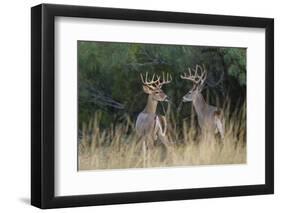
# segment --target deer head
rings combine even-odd
[[[191,81],[193,84],[193,86],[191,90],[185,95],[183,97],[182,101],[185,102],[190,102],[194,100],[201,92],[204,87],[207,75],[207,72],[204,65],[201,66],[197,64],[195,68],[188,68],[188,73],[185,72],[184,74],[180,76],[183,79]]]
[[[166,77],[164,73],[163,72],[163,76],[162,80],[160,79],[161,77],[157,75],[153,74],[152,79],[150,80],[148,80],[148,74],[146,71],[145,77],[145,79],[141,73],[141,76],[140,74],[143,85],[143,91],[147,94],[151,96],[153,100],[158,101],[169,101],[169,99],[167,95],[165,94],[161,88],[164,84],[167,84],[171,82],[172,78],[167,72]]]

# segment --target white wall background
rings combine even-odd
[[[0,126],[1,132],[0,167],[1,171],[0,180],[0,212],[38,212],[39,210],[29,205],[30,189],[30,7],[43,2],[36,0],[22,1],[21,0],[1,1],[0,24],[1,28],[0,37],[0,95],[1,99],[0,110]],[[280,72],[281,64],[278,59],[281,54],[280,40],[281,36],[281,15],[279,2],[272,0],[255,1],[237,0],[228,1],[222,0],[195,0],[191,1],[185,0],[157,0],[153,1],[141,0],[106,0],[67,0],[60,0],[54,1],[45,0],[44,3],[50,3],[113,7],[187,12],[234,15],[269,17],[275,18],[275,93],[275,173],[275,195],[255,196],[230,198],[208,199],[138,204],[106,206],[51,210],[53,212],[90,212],[94,211],[101,212],[141,212],[145,211],[164,212],[176,211],[181,212],[236,212],[277,212],[281,207],[281,146],[279,142],[281,138],[281,118],[280,120],[281,106],[280,86],[278,84],[281,80]]]

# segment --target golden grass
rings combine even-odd
[[[202,138],[197,130],[196,123],[194,116],[187,120],[184,120],[180,128],[176,126],[176,116],[169,112],[168,118],[169,124],[169,130],[167,135],[171,143],[167,150],[163,145],[159,143],[147,152],[146,167],[160,167],[179,166],[202,165],[235,164],[239,164],[246,163],[246,104],[241,109],[229,114],[229,106],[224,107],[225,127],[225,137],[222,143],[218,137],[208,137],[207,141]],[[82,137],[79,143],[78,152],[78,170],[110,169],[133,168],[144,168],[142,150],[142,145],[138,142],[138,138],[133,130],[134,123],[130,121],[129,117],[126,121],[110,128],[101,130],[99,127],[100,114],[97,113],[94,119],[86,125],[84,123]]]

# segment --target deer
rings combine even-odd
[[[224,124],[223,120],[222,111],[218,107],[207,104],[201,92],[204,88],[205,83],[207,78],[207,71],[204,64],[201,66],[197,64],[195,68],[188,68],[188,73],[184,71],[184,74],[180,76],[182,79],[190,81],[193,83],[193,88],[188,91],[189,92],[182,97],[182,102],[192,102],[194,108],[197,115],[197,120],[203,136],[212,135],[219,133],[222,141],[224,137]]]
[[[165,116],[160,115],[156,114],[158,102],[168,102],[169,98],[161,89],[163,85],[168,84],[172,81],[172,77],[167,72],[167,76],[163,73],[162,81],[159,76],[154,74],[153,75],[150,81],[148,78],[148,74],[146,71],[145,78],[141,73],[140,75],[142,83],[143,92],[148,95],[146,105],[143,111],[139,113],[137,118],[135,128],[136,126],[136,132],[142,142],[143,158],[143,166],[146,167],[146,155],[147,155],[146,151],[152,148],[155,140],[159,139],[162,144],[166,147],[169,143],[166,136],[167,126],[167,122]]]

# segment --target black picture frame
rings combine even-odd
[[[119,9],[96,7],[58,5],[48,4],[42,4],[31,8],[31,124],[31,204],[43,209],[50,208],[70,207],[113,204],[132,203],[207,198],[268,194],[274,193],[274,20],[269,18],[246,17],[202,14],[155,11],[123,9]],[[266,79],[265,77],[266,92],[266,100],[265,113],[266,117],[265,154],[265,184],[257,185],[229,186],[222,187],[153,191],[122,193],[62,196],[57,197],[54,195],[55,183],[54,156],[55,144],[55,107],[54,62],[55,56],[54,52],[55,48],[54,39],[54,21],[57,16],[69,17],[92,18],[119,20],[127,20],[153,22],[190,24],[245,27],[256,28],[264,28],[266,33],[265,63]]]

